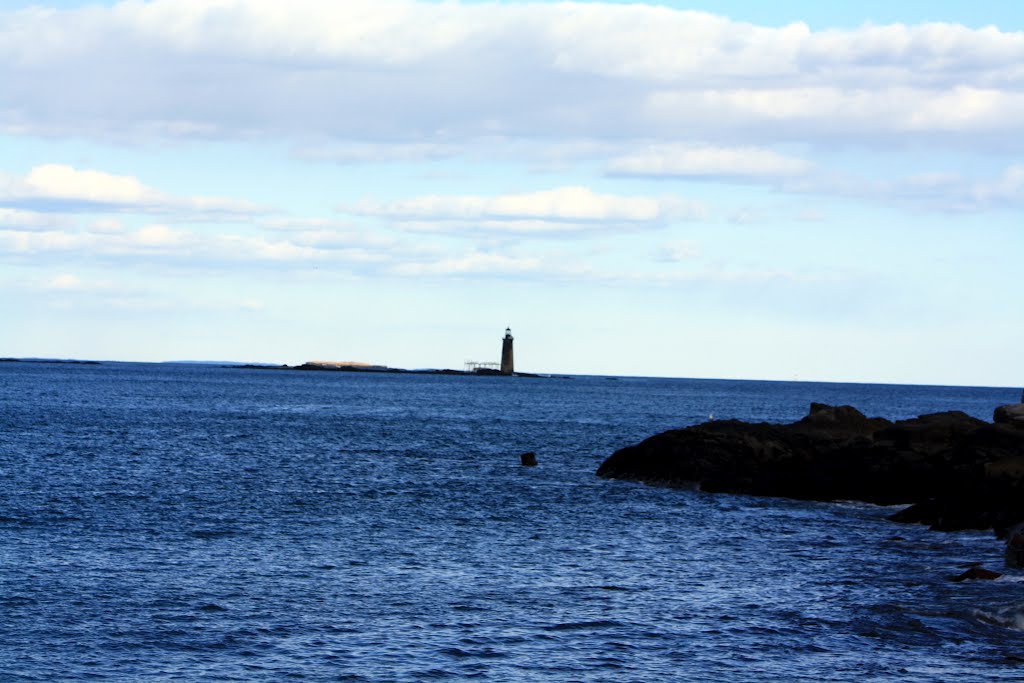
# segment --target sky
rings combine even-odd
[[[548,373],[1003,386],[1024,385],[1024,319],[1018,299],[1024,259],[1024,2],[903,2],[435,2],[396,0],[132,0],[116,3],[0,1],[0,356],[142,361],[225,360],[297,364],[310,360],[357,361],[407,368],[462,368],[466,361],[497,362],[506,325],[515,337],[517,370]]]

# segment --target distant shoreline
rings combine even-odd
[[[259,365],[253,364],[225,365],[221,367],[237,369],[274,370],[293,370],[313,372],[337,372],[379,374],[451,375],[458,376],[508,376],[534,378],[542,378],[546,376],[532,373],[515,372],[510,375],[504,374],[497,370],[481,369],[472,372],[449,369],[419,369],[413,370],[372,365],[344,364],[333,365],[329,364],[305,363],[296,366],[282,365]]]
[[[29,358],[0,358],[0,363],[25,363],[48,364],[64,364],[87,365],[100,365],[101,361],[89,360],[61,359]]]
[[[367,364],[349,364],[305,363],[296,366],[259,363],[234,363],[227,361],[164,361],[159,364],[178,365],[189,365],[197,367],[215,367],[227,369],[274,370],[293,370],[315,372],[334,372],[390,374],[441,375],[468,376],[510,376],[532,378],[545,378],[550,376],[531,373],[517,372],[506,375],[497,370],[479,369],[471,372],[451,369],[418,369],[414,370]],[[72,365],[100,365],[106,363],[116,363],[121,361],[109,361],[62,359],[0,357],[0,363],[51,364]]]

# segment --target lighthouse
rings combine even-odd
[[[514,373],[513,350],[513,338],[511,334],[510,328],[506,328],[506,332],[503,339],[500,369],[501,374],[510,375]]]

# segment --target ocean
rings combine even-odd
[[[594,470],[612,452],[663,430],[721,418],[782,422],[802,418],[811,401],[853,405],[870,415],[894,419],[954,408],[988,420],[996,406],[1017,401],[1019,389],[591,377],[527,378],[274,371],[187,365],[110,363],[91,365],[0,363],[0,681],[644,681],[887,681],[1024,680],[1024,575],[1012,572],[995,582],[950,582],[970,562],[1002,570],[1001,545],[989,532],[940,533],[886,521],[893,508],[712,494],[598,479]],[[523,451],[537,452],[538,467],[519,466]]]

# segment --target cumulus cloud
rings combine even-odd
[[[142,204],[156,202],[163,198],[158,192],[145,186],[134,177],[115,175],[93,170],[79,170],[67,165],[55,164],[46,164],[32,169],[23,180],[23,184],[29,195],[50,198],[80,200],[89,202],[113,204]]]
[[[611,175],[651,177],[701,177],[774,178],[801,175],[811,170],[813,165],[805,160],[780,154],[772,150],[753,147],[722,147],[669,144],[648,147],[627,155],[615,157],[607,163],[606,172]]]
[[[493,196],[467,195],[456,196],[444,195],[425,196],[385,203],[368,201],[341,207],[344,212],[390,219],[410,229],[431,230],[464,229],[468,227],[488,231],[528,233],[545,233],[591,231],[614,226],[659,226],[672,219],[682,220],[703,218],[707,212],[702,203],[671,197],[628,196],[598,193],[582,186],[566,186],[543,191]]]
[[[279,135],[338,142],[319,155],[353,163],[370,159],[430,158],[453,153],[453,144],[483,136],[682,139],[713,140],[725,129],[762,142],[944,132],[968,137],[1021,131],[1024,126],[1024,33],[937,23],[813,31],[803,22],[780,27],[758,26],[707,13],[630,3],[440,3],[410,0],[293,0],[157,0],[60,11],[31,8],[0,15],[0,131],[129,139]],[[314,157],[317,149],[299,146]]]
[[[248,217],[254,214],[264,213],[268,210],[251,202],[209,197],[181,197],[162,192],[147,186],[135,177],[108,173],[89,169],[79,169],[63,164],[45,164],[34,167],[25,175],[6,173],[0,174],[0,206],[31,208],[37,216],[51,211],[56,213],[126,211],[145,213],[172,214],[177,217]]]

